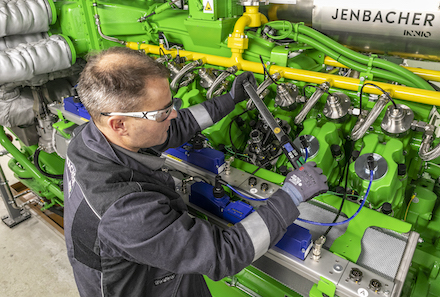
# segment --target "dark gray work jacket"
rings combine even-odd
[[[174,182],[170,174],[149,166],[112,147],[92,121],[77,128],[69,145],[66,160],[64,185],[65,199],[64,227],[68,255],[81,297],[114,296],[165,296],[211,296],[202,275],[217,280],[237,273],[263,254],[281,238],[287,227],[295,220],[299,213],[291,198],[280,189],[269,199],[267,204],[233,227],[223,230],[204,220],[189,216],[186,205],[174,189]],[[172,119],[167,141],[161,146],[155,148],[162,151],[169,147],[176,147],[188,141],[192,135],[216,122],[234,109],[234,102],[228,94],[179,111],[177,119]]]

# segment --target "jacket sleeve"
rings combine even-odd
[[[168,136],[166,141],[161,145],[152,148],[159,151],[164,151],[169,148],[178,147],[192,138],[196,133],[209,127],[220,120],[235,108],[235,104],[230,94],[228,93],[193,106],[179,110],[177,118],[171,120],[170,127],[168,131]]]
[[[179,274],[190,274],[197,273],[205,275],[214,280],[219,280],[226,276],[236,274],[266,252],[271,247],[282,237],[287,228],[297,217],[299,213],[293,202],[284,191],[278,190],[268,201],[266,205],[260,206],[258,210],[250,215],[241,222],[224,230],[204,220],[192,217],[186,212],[178,212],[171,207],[169,198],[156,192],[133,193],[119,200],[109,208],[102,218],[98,232],[101,242],[116,254],[112,256],[118,256],[137,263],[149,265]]]

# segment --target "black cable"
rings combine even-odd
[[[435,91],[440,91],[440,87],[435,84],[428,81],[429,84],[433,87]]]
[[[247,109],[241,113],[233,118],[229,124],[229,139],[235,156],[237,152],[238,152],[238,150],[235,146],[232,140],[232,126],[236,119],[247,112],[249,111]]]
[[[360,100],[359,105],[360,112],[359,116],[361,116],[362,112],[362,98],[363,90],[364,86],[369,85],[376,87],[378,89],[384,94],[388,97],[393,104],[395,109],[397,109],[397,105],[396,104],[389,94],[389,93],[384,91],[383,89],[376,85],[371,83],[366,83],[361,87],[359,99]]]
[[[165,57],[165,53],[163,49],[162,48],[161,46],[159,49],[159,54],[160,56],[164,55]]]
[[[319,88],[319,86],[315,86],[310,84],[306,84],[303,88],[303,93],[305,97],[305,90],[308,86],[309,87]],[[324,92],[331,96],[333,95],[327,90],[324,90]]]
[[[344,195],[343,195],[341,204],[335,218],[334,219],[332,223],[335,223],[338,219],[342,211],[343,206],[345,201],[346,201],[347,192],[348,182],[348,178],[349,166],[350,162],[348,161],[345,166],[344,168],[343,175],[345,175]],[[332,228],[334,226],[329,226],[322,236],[324,236],[326,237]]]
[[[335,223],[339,217],[342,211],[343,206],[347,196],[348,180],[348,176],[350,161],[350,159],[348,159],[346,165],[345,165],[340,177],[339,176],[339,181],[338,185],[340,185],[342,181],[344,176],[345,176],[344,192],[344,194],[342,198],[343,199],[337,213],[335,218],[332,223]],[[354,142],[349,141],[350,142],[346,148],[346,156],[350,156],[352,153],[354,149]],[[325,236],[329,233],[333,226],[329,226],[323,235]],[[350,144],[351,143],[351,147]]]
[[[34,161],[34,164],[40,173],[42,173],[44,176],[56,179],[63,179],[63,174],[58,175],[52,174],[46,172],[40,167],[38,159],[41,151],[38,147],[35,152],[33,157]]]
[[[267,76],[271,79],[274,84],[278,85],[278,84],[272,77],[269,73],[266,67],[261,55],[259,57],[263,67],[264,71],[264,74],[265,72]]]

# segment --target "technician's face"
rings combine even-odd
[[[158,145],[163,144],[167,138],[167,132],[170,126],[170,120],[177,117],[177,112],[173,109],[166,120],[159,122],[153,120],[134,118],[130,118],[127,124],[129,125],[130,133],[130,143],[128,144],[133,151],[137,151],[141,148],[146,148]],[[169,106],[172,99],[171,91],[170,91],[168,79],[162,78],[149,80],[148,87],[148,98],[140,111],[151,111],[162,110],[168,106]]]

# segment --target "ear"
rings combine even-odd
[[[124,136],[128,134],[127,125],[125,117],[121,116],[110,116],[107,120],[107,125],[113,133],[115,133],[121,136]]]

